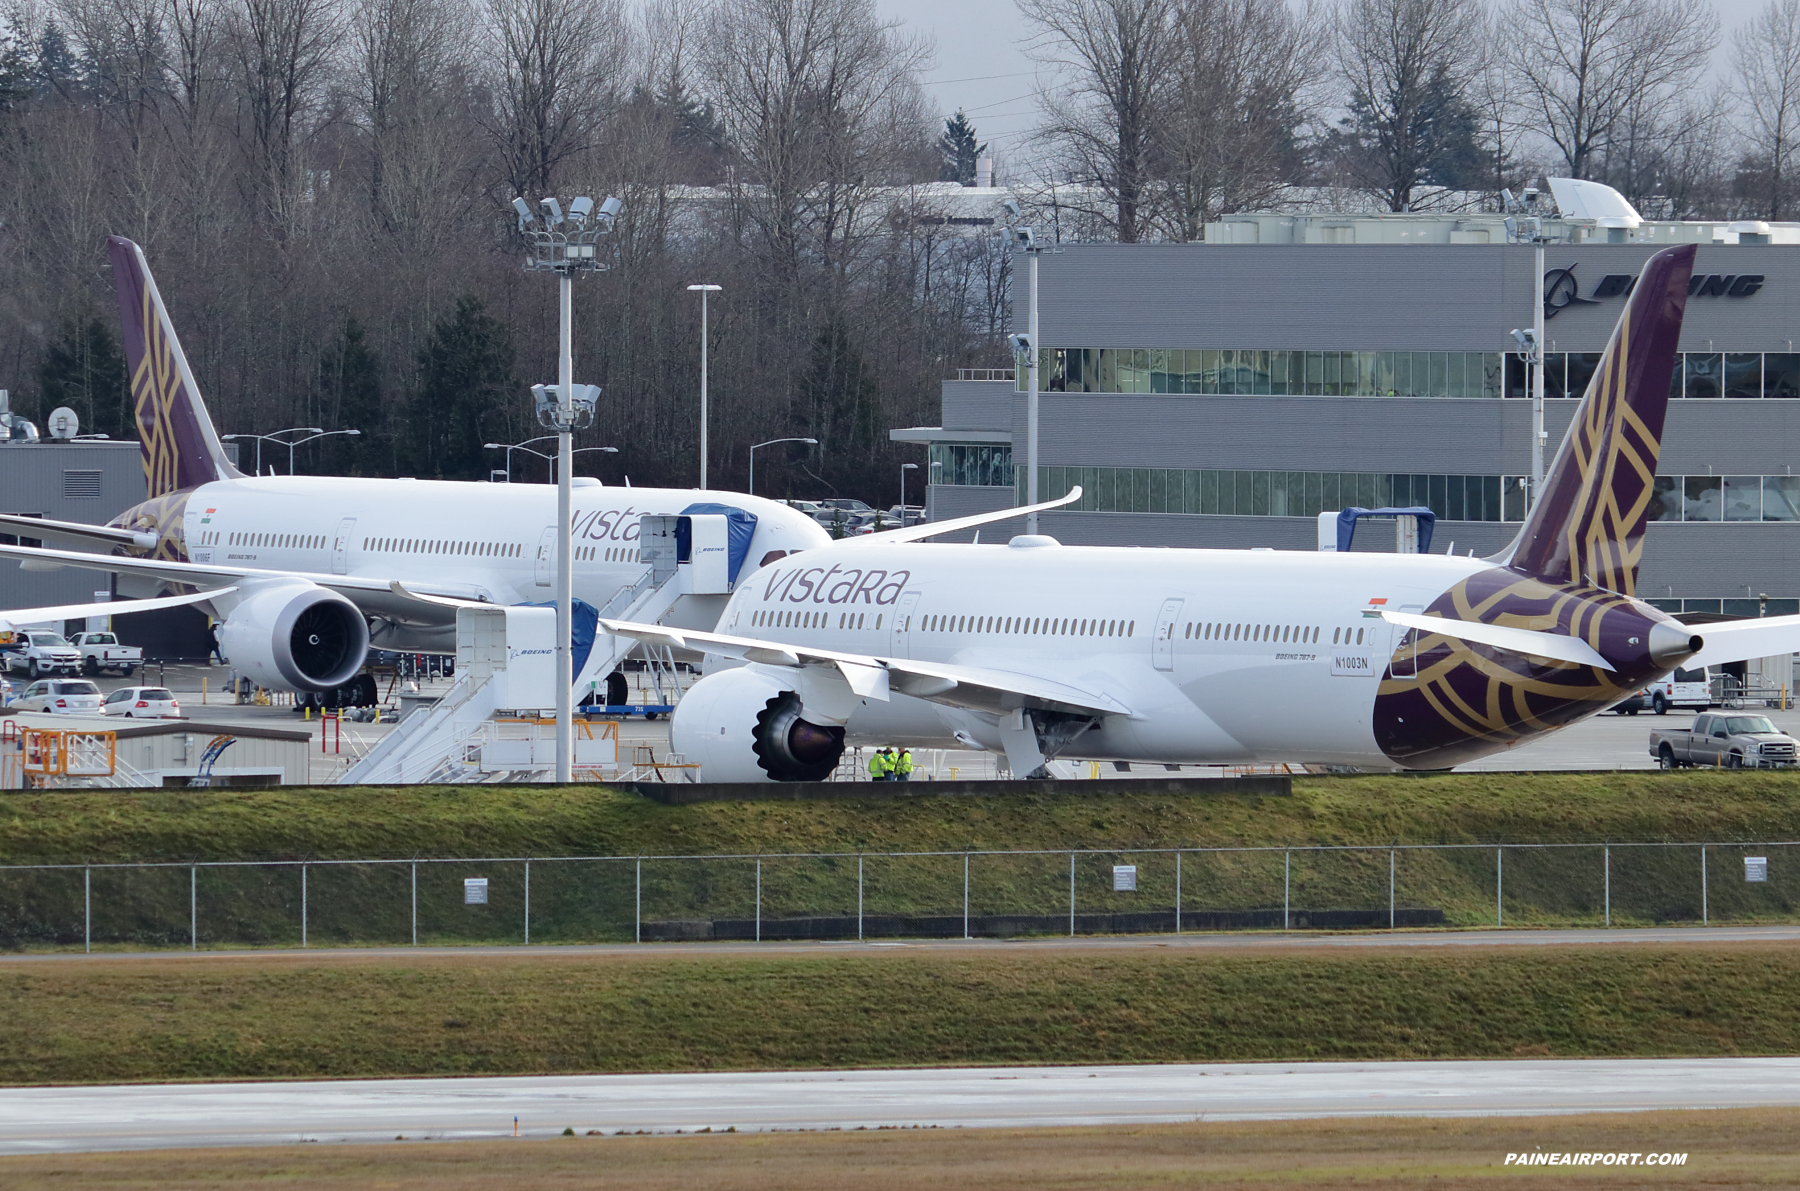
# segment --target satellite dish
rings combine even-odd
[[[79,417],[71,407],[61,406],[51,412],[46,422],[51,438],[59,440],[73,440],[79,433]]]

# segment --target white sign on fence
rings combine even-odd
[[[1114,891],[1137,891],[1137,865],[1114,865],[1113,870],[1113,885]]]
[[[488,903],[488,878],[465,878],[464,883],[464,901],[466,905],[484,905]]]
[[[1746,882],[1767,882],[1767,857],[1744,857]]]

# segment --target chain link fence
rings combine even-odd
[[[1466,845],[435,859],[0,866],[0,946],[17,949],[301,947],[1064,935],[1234,930],[1622,926],[1800,922],[1800,843]]]

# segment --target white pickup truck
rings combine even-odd
[[[114,633],[107,631],[92,631],[74,635],[70,642],[82,655],[84,672],[91,675],[107,670],[117,670],[123,677],[129,677],[142,663],[142,652],[140,647],[121,645]]]
[[[22,630],[0,635],[0,655],[7,670],[14,673],[25,673],[35,679],[41,675],[58,673],[72,675],[80,669],[82,663],[81,654],[61,634],[46,630]]]

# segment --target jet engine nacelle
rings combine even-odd
[[[230,611],[220,633],[220,647],[233,666],[261,686],[282,690],[325,692],[344,685],[363,667],[369,644],[368,622],[349,599],[310,582],[277,583],[251,592]]]
[[[693,685],[676,705],[671,724],[671,748],[699,766],[705,782],[821,781],[833,772],[844,750],[844,727],[810,722],[797,692],[774,675],[745,666],[711,674]]]

